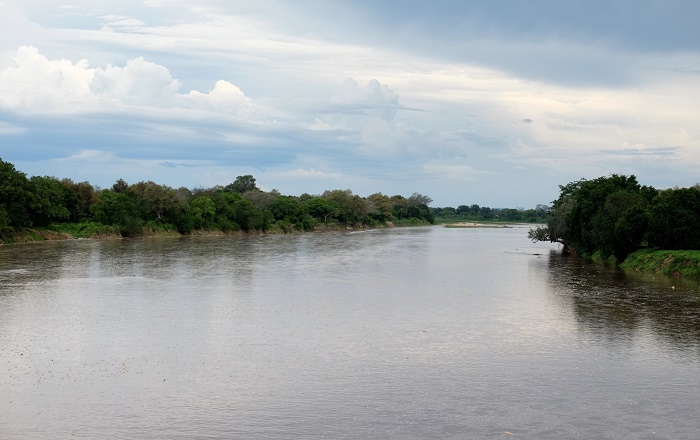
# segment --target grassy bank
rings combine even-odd
[[[6,228],[0,232],[0,244],[8,244],[55,240],[61,240],[82,238],[97,239],[119,239],[127,237],[169,237],[182,235],[171,225],[164,225],[148,222],[139,229],[138,233],[125,235],[120,227],[107,225],[96,222],[84,222],[80,223],[55,223],[45,228],[30,228],[14,229]],[[277,222],[264,231],[260,230],[252,230],[247,232],[239,230],[233,231],[225,231],[217,229],[197,229],[186,235],[199,236],[240,235],[304,233],[309,232],[294,225]],[[316,224],[312,232],[323,232],[368,229],[387,228],[399,226],[420,226],[431,225],[428,222],[414,219],[393,222],[379,223],[371,226],[367,225],[349,225],[333,222]]]
[[[108,226],[95,222],[84,222],[80,223],[54,223],[49,228],[69,235],[75,238],[95,238],[122,237],[119,228],[112,226]]]
[[[620,266],[622,269],[661,274],[676,277],[681,277],[700,280],[700,250],[676,250],[674,251],[666,250],[642,249],[629,255]]]

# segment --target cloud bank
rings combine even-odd
[[[206,1],[196,3],[167,0],[108,2],[76,1],[69,7],[38,0],[0,3],[0,22],[8,36],[0,40],[0,156],[29,173],[83,179],[105,187],[120,177],[128,181],[151,180],[175,186],[208,186],[228,183],[241,174],[254,174],[261,185],[291,194],[316,193],[335,188],[350,188],[359,193],[428,194],[440,205],[532,206],[555,199],[558,185],[583,177],[593,178],[610,173],[637,174],[641,182],[662,187],[696,184],[700,156],[699,101],[700,95],[700,49],[672,29],[699,33],[688,17],[698,8],[694,2],[676,1],[661,7],[650,1],[596,5],[575,1],[553,8],[551,2],[510,3],[508,8],[479,2],[404,2],[399,9],[396,2],[301,1],[293,5],[272,0],[253,3]]]

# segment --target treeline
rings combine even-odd
[[[433,208],[433,212],[437,220],[441,222],[468,222],[491,221],[538,223],[544,223],[551,208],[546,205],[537,205],[535,209],[512,208],[491,208],[474,204],[472,205],[461,205],[456,208],[451,207],[437,208]]]
[[[635,176],[614,175],[602,177],[592,180],[579,180],[560,187],[560,197],[555,201],[546,226],[530,230],[529,235],[533,241],[546,241],[563,243],[565,251],[571,251],[583,256],[599,256],[606,260],[612,258],[621,263],[629,254],[643,247],[671,250],[700,250],[700,186],[660,190],[639,184]]]
[[[277,230],[288,232],[295,230],[313,230],[317,225],[336,226],[374,226],[390,222],[423,224],[435,222],[433,212],[427,205],[431,200],[426,196],[415,193],[407,198],[397,195],[392,197],[377,193],[364,198],[354,194],[349,190],[329,190],[320,195],[285,196],[274,190],[266,192],[259,189],[253,175],[239,176],[230,185],[190,190],[183,187],[177,189],[150,181],[129,184],[120,178],[110,189],[101,189],[86,182],[75,182],[70,179],[36,176],[29,178],[11,164],[0,159],[0,238],[9,237],[23,228],[44,228],[66,223],[78,224],[83,229],[107,226],[123,236],[135,236],[143,233],[145,229],[173,231],[186,234],[199,230],[242,231],[260,231]]]

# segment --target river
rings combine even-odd
[[[242,438],[418,439],[700,439],[700,284],[651,275],[631,274],[561,255],[555,245],[530,243],[526,228],[460,229],[425,227],[362,231],[233,237],[191,237],[105,241],[83,240],[0,246],[0,439],[217,439]]]

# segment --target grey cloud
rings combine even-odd
[[[197,165],[186,163],[166,162],[162,162],[158,164],[163,167],[170,168],[193,168],[197,166]]]
[[[630,148],[618,150],[600,150],[601,153],[620,156],[635,156],[639,157],[644,156],[659,156],[672,157],[677,156],[677,153],[682,147],[657,147],[655,148]]]
[[[390,89],[387,85],[383,85],[375,79],[370,80],[365,86],[360,86],[353,78],[348,78],[344,82],[340,90],[331,99],[331,105],[335,105],[338,110],[343,109],[355,113],[362,111],[380,117],[385,120],[390,120],[394,118],[399,107],[400,107],[398,95]]]
[[[541,41],[552,39],[592,42],[599,41],[617,49],[632,50],[643,52],[665,50],[698,50],[697,42],[700,38],[700,28],[697,24],[697,18],[700,14],[700,3],[694,0],[669,0],[661,2],[654,0],[573,0],[562,2],[547,0],[507,0],[488,2],[477,0],[436,0],[430,3],[419,0],[387,0],[380,2],[365,0],[353,0],[353,4],[361,4],[366,14],[394,30],[409,27],[446,38],[460,37],[470,39],[478,38]]]
[[[363,13],[357,16],[374,23],[361,27],[370,31],[349,36],[365,44],[382,44],[458,62],[477,64],[533,79],[583,87],[602,85],[620,86],[640,80],[640,70],[650,58],[660,58],[662,54],[699,53],[700,29],[696,21],[700,14],[700,2],[693,0],[670,0],[663,2],[652,0],[575,0],[563,2],[548,0],[508,0],[489,2],[474,0],[437,0],[432,2],[390,0],[379,2],[364,0],[339,3],[352,4]],[[340,23],[337,27],[354,26],[358,23]],[[666,61],[655,61],[655,69]]]
[[[509,144],[507,140],[501,137],[481,133],[473,131],[462,131],[455,133],[455,135],[469,146],[484,149],[499,149],[507,147]]]

